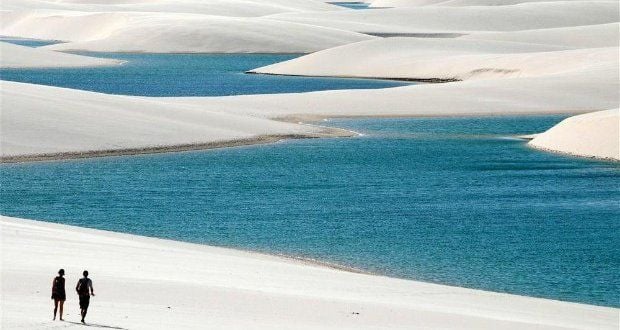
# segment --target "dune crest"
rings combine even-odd
[[[305,53],[359,41],[371,39],[373,37],[354,32],[316,26],[258,18],[228,17],[173,13],[151,13],[115,12],[99,13],[77,12],[16,12],[5,15],[5,23],[0,31],[2,35],[42,39],[62,40],[67,42],[45,47],[52,50],[67,51],[129,52],[167,53]]]

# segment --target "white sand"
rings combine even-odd
[[[435,329],[577,329],[617,329],[619,311],[615,309],[509,295],[347,272],[276,257],[225,249],[11,218],[1,217],[2,253],[2,326],[6,329],[41,329],[74,326],[71,322],[79,322],[77,297],[72,289],[83,269],[89,269],[93,282],[96,296],[92,298],[87,320],[93,325],[131,329]],[[51,322],[50,282],[60,267],[66,270],[67,285],[66,322]]]
[[[372,37],[354,32],[316,26],[251,17],[229,17],[176,13],[105,12],[97,13],[70,11],[17,11],[4,14],[4,22],[0,31],[0,35],[41,39],[62,40],[68,42],[44,47],[51,50],[74,51],[180,53],[305,53],[358,41],[371,39]]]
[[[563,121],[542,134],[538,134],[529,144],[535,148],[581,156],[615,160],[620,160],[620,110],[616,109],[589,113],[568,118]]]
[[[264,119],[285,118],[321,118],[345,116],[417,116],[566,113],[579,113],[617,107],[619,86],[617,63],[602,63],[577,70],[540,76],[503,79],[476,80],[453,83],[409,86],[391,89],[330,91],[295,94],[258,95],[226,97],[199,97],[157,98],[116,96],[20,83],[2,82],[1,94],[3,102],[1,139],[3,156],[27,155],[100,150],[142,148],[194,144],[252,138],[265,135],[317,134],[316,128],[285,123]]]
[[[306,11],[342,10],[343,8],[319,1],[309,0],[127,0],[71,1],[39,0],[3,0],[2,9],[7,10],[36,10],[43,9],[66,10],[89,12],[143,12],[184,13],[239,17],[256,17],[265,15],[285,12]]]
[[[592,67],[586,70],[540,76],[502,79],[477,80],[440,84],[428,84],[376,90],[331,91],[297,94],[243,96],[219,98],[175,98],[168,101],[185,104],[212,105],[226,112],[273,118],[312,118],[370,116],[435,116],[567,113],[579,113],[614,108],[618,105],[618,64],[615,63]]]
[[[49,51],[70,50],[174,52],[308,52],[344,45],[269,68],[284,73],[366,76],[460,79],[467,81],[376,90],[349,90],[295,94],[222,97],[164,98],[119,96],[0,81],[2,105],[0,136],[0,156],[5,157],[94,152],[165,148],[183,146],[214,147],[232,141],[261,142],[261,138],[308,137],[338,134],[320,127],[276,121],[272,119],[312,119],[343,116],[414,116],[577,113],[618,108],[618,2],[614,1],[420,0],[415,7],[361,11],[348,10],[312,0],[182,0],[66,0],[62,1],[4,0],[1,14],[0,35],[70,41],[36,50],[3,45],[3,65],[95,65],[104,61]],[[97,290],[88,319],[94,326],[139,329],[519,329],[617,329],[620,310],[472,290],[346,272],[271,256],[1,217],[2,328],[23,329],[65,327],[75,324],[51,322],[50,281],[60,266],[68,270],[67,321],[78,322],[76,298],[71,289],[82,269],[90,269]],[[618,110],[570,118],[529,142],[534,147],[581,155],[618,159]],[[360,33],[469,34],[454,40],[378,39]],[[373,2],[400,5],[405,1],[383,0]]]
[[[533,44],[537,44],[562,46],[570,48],[587,48],[618,47],[620,38],[620,24],[616,23],[611,23],[607,24],[568,27],[545,29],[540,29],[506,32],[479,32],[461,37],[481,40],[492,40],[517,42]]]
[[[293,124],[214,111],[202,106],[194,106],[170,105],[155,98],[146,98],[111,95],[38,85],[1,81],[2,113],[0,148],[2,157],[60,153],[131,149],[209,143],[245,139],[251,139],[267,135],[301,135],[314,136],[324,131],[313,126]]]
[[[119,60],[97,58],[63,53],[37,48],[28,47],[16,45],[4,42],[0,42],[0,68],[22,68],[45,67],[71,67],[100,66],[119,65],[123,62]]]
[[[366,33],[466,33],[484,31],[512,31],[566,27],[612,23],[619,22],[619,10],[617,1],[557,1],[553,2],[527,3],[510,6],[494,6],[480,7],[476,6],[456,7],[425,6],[423,7],[341,11],[285,13],[266,16],[274,19],[329,27]]]
[[[554,46],[465,39],[428,39],[406,38],[387,38],[347,45],[318,52],[251,71],[261,73],[318,76],[360,77],[427,79],[455,79],[459,80],[478,79],[496,79],[516,77],[528,77],[587,70],[595,66],[606,64],[613,65],[618,63],[618,47],[558,51]]]
[[[534,2],[544,2],[567,1],[585,1],[583,0],[370,0],[370,7],[377,8],[394,7],[392,8],[429,6],[501,6],[511,5]]]

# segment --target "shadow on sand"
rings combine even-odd
[[[91,327],[94,327],[108,329],[113,329],[128,330],[128,329],[120,327],[114,326],[105,325],[93,323],[88,323],[84,324],[80,322],[65,321],[65,322],[73,324]]]

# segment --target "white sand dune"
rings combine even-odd
[[[213,111],[203,107],[169,105],[156,98],[145,98],[111,95],[29,84],[1,81],[2,113],[0,144],[2,157],[147,148],[184,145],[196,145],[226,141],[253,139],[263,136],[318,136],[324,130],[311,126],[292,124]]]
[[[618,47],[620,38],[620,23],[610,23],[608,24],[593,25],[547,29],[528,30],[509,32],[480,32],[467,35],[460,37],[471,39],[505,41],[538,44],[562,46],[573,48],[589,48]]]
[[[330,27],[345,30],[376,34],[395,33],[467,33],[479,31],[512,31],[553,28],[614,23],[619,21],[619,12],[618,1],[559,1],[555,2],[526,3],[512,6],[460,7],[448,7],[432,6],[407,8],[316,12],[287,13],[265,16],[274,19]]]
[[[252,70],[256,73],[314,76],[361,77],[412,79],[428,80],[432,79],[451,80],[490,79],[536,76],[583,70],[606,63],[613,65],[618,63],[619,52],[617,47],[571,50],[560,50],[553,46],[465,39],[386,38],[351,44],[318,52],[287,61]]]
[[[343,10],[343,8],[318,1],[308,0],[147,0],[97,1],[56,1],[34,0],[3,0],[2,6],[3,10],[38,10],[42,9],[69,10],[87,12],[152,12],[201,14],[236,17],[255,17],[284,12],[307,11]]]
[[[580,113],[617,107],[618,101],[618,92],[620,85],[618,78],[618,63],[608,63],[585,70],[534,77],[527,77],[504,79],[477,80],[438,84],[427,84],[385,89],[365,90],[331,91],[295,94],[241,96],[208,99],[202,98],[172,98],[168,101],[182,104],[209,105],[226,112],[273,118],[314,118],[373,116],[439,116],[472,115],[533,114],[558,113]]]
[[[594,112],[571,117],[564,120],[555,126],[543,133],[537,135],[529,144],[535,148],[581,156],[616,160],[620,160],[620,109],[609,110]]]
[[[94,65],[102,61],[50,50],[78,50],[138,52],[308,52],[333,48],[268,68],[273,73],[459,79],[467,81],[373,90],[346,90],[294,94],[217,97],[156,98],[110,95],[29,84],[1,81],[0,157],[4,159],[70,153],[67,157],[103,155],[110,151],[151,152],[232,145],[281,139],[345,134],[321,127],[277,121],[273,119],[303,120],[345,116],[428,116],[577,113],[618,108],[618,1],[419,0],[410,8],[400,0],[377,0],[372,5],[391,3],[402,8],[361,11],[347,10],[313,0],[179,0],[66,0],[62,1],[4,0],[2,6],[0,35],[70,41],[36,50],[3,45],[3,65]],[[96,327],[139,329],[520,329],[618,329],[620,311],[616,309],[500,294],[348,272],[288,259],[226,249],[1,217],[2,328],[19,329],[70,327],[78,320],[76,299],[70,288],[83,268],[91,270],[97,296],[93,298],[88,319]],[[618,159],[618,109],[570,118],[529,142],[537,148],[585,156]],[[56,270],[62,267],[68,271],[67,323],[52,322],[48,288]],[[360,33],[469,34],[456,40],[378,39]]]
[[[38,48],[34,48],[16,45],[4,42],[0,42],[0,68],[22,68],[45,67],[73,67],[96,66],[102,66],[119,65],[123,62],[118,60],[98,58],[69,54],[62,53]]]
[[[3,102],[1,140],[3,157],[116,149],[130,149],[194,144],[252,138],[264,135],[314,135],[319,133],[316,128],[258,119],[288,118],[309,119],[348,116],[419,116],[566,113],[580,113],[617,107],[618,101],[618,63],[607,63],[575,71],[532,77],[465,81],[456,83],[420,85],[386,89],[329,91],[309,93],[215,97],[154,98],[118,96],[2,81],[2,98]]]
[[[284,329],[444,329],[616,329],[618,322],[618,309],[501,294],[348,272],[283,258],[232,250],[5,217],[1,217],[2,271],[2,326],[8,329],[42,329],[72,326],[71,322],[79,322],[77,298],[71,289],[83,269],[88,269],[93,280],[96,296],[92,298],[87,320],[94,326],[133,329]],[[61,267],[66,270],[68,300],[65,304],[65,322],[51,322],[52,310],[49,288],[56,271]]]
[[[372,0],[370,3],[370,7],[374,8],[379,7],[384,8],[389,7],[394,8],[428,6],[503,6],[535,2],[553,2],[560,1],[564,2],[571,1],[585,1],[583,0]],[[601,0],[593,0],[597,2]]]
[[[257,18],[241,18],[171,13],[90,13],[65,11],[61,12],[50,11],[30,12],[5,14],[5,23],[0,31],[1,35],[43,39],[62,40],[69,42],[44,47],[48,49],[65,51],[74,50],[111,52],[194,53],[305,53],[372,38],[358,33],[308,25]]]

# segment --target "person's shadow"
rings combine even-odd
[[[114,326],[105,325],[93,323],[88,323],[84,324],[79,322],[65,321],[65,322],[73,324],[86,326],[93,327],[109,329],[115,329],[124,330],[128,330],[128,329],[120,327]]]

